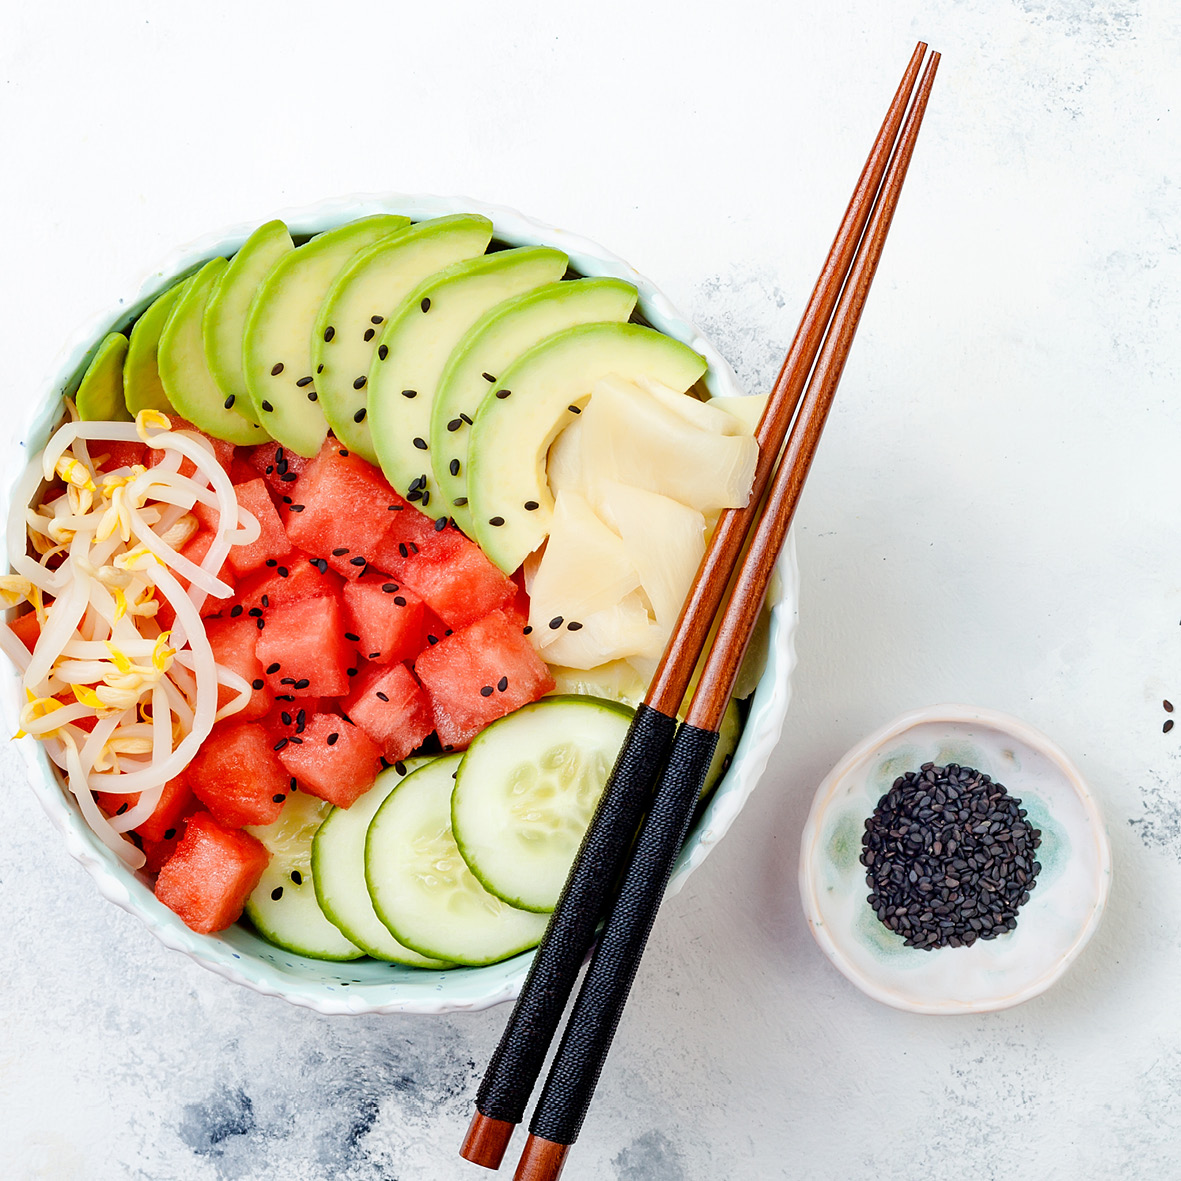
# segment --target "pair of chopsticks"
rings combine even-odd
[[[461,1155],[473,1162],[496,1170],[524,1112],[587,950],[613,890],[613,901],[531,1122],[530,1134],[515,1174],[516,1181],[555,1181],[582,1124],[718,740],[718,730],[845,365],[914,149],[940,56],[930,54],[913,104],[907,109],[928,45],[919,42],[882,124],[776,382],[757,432],[760,455],[748,506],[723,513],[647,696],[636,715],[500,1043],[489,1064]],[[764,495],[767,503],[738,574],[683,725],[676,722],[687,686]]]

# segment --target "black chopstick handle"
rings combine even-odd
[[[578,1135],[626,1001],[674,863],[683,842],[718,741],[718,732],[682,724],[677,732],[669,757],[627,866],[623,881],[602,931],[530,1125],[531,1134],[557,1144],[571,1145]]]
[[[499,1044],[490,1061],[477,1095],[477,1110],[487,1117],[515,1124],[521,1122],[574,983],[641,820],[666,759],[676,724],[675,719],[643,704],[637,710],[603,794]]]

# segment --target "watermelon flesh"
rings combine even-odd
[[[228,827],[271,824],[277,818],[289,789],[289,780],[273,749],[274,742],[266,729],[257,722],[236,723],[231,720],[217,724],[185,772],[188,783],[194,793],[220,823]]]
[[[555,684],[549,672],[523,633],[523,623],[518,615],[497,610],[421,652],[413,668],[429,697],[439,738],[445,749],[461,749],[489,723],[550,692]]]
[[[255,720],[267,714],[271,707],[272,697],[263,677],[263,667],[256,654],[256,645],[260,634],[254,618],[243,615],[236,618],[214,618],[206,620],[206,634],[212,648],[216,663],[240,675],[253,689],[245,708],[233,715],[237,721]],[[219,709],[237,696],[236,691],[224,684],[219,686]]]
[[[367,660],[379,664],[413,659],[425,644],[424,620],[425,616],[422,600],[412,591],[383,576],[368,575],[345,586],[343,596],[349,629],[345,639],[352,637]]]
[[[289,774],[295,777],[303,790],[342,808],[348,808],[371,787],[380,767],[380,749],[363,731],[337,714],[319,713],[309,718],[297,742],[290,742],[279,751],[278,757]]]
[[[189,818],[183,835],[171,856],[161,866],[155,888],[156,897],[181,917],[190,928],[201,933],[214,933],[228,927],[240,917],[246,900],[257,885],[269,861],[269,855],[263,845],[249,834],[223,826],[208,812],[197,812]]]
[[[375,665],[366,668],[357,679],[353,692],[344,702],[344,714],[376,743],[385,759],[392,763],[405,758],[421,745],[436,727],[428,696],[405,665],[399,663],[386,667]]]
[[[196,808],[196,800],[183,776],[177,776],[165,784],[159,800],[151,816],[133,830],[148,840],[159,842],[176,835],[176,830],[181,824],[183,817]],[[95,792],[95,799],[101,809],[109,816],[121,815],[137,804],[141,793],[117,793]]]
[[[291,548],[284,528],[263,479],[257,478],[247,483],[235,486],[235,492],[239,505],[254,515],[260,524],[260,537],[252,543],[230,546],[228,561],[238,575],[247,574],[264,566],[268,559],[277,559],[285,555]]]
[[[339,576],[328,570],[322,570],[315,560],[297,549],[267,563],[263,568],[248,576],[238,584],[235,605],[242,607],[245,613],[257,608],[266,613],[268,609],[290,603],[323,596],[339,594],[343,584]]]
[[[264,670],[264,677],[274,693],[314,696],[339,696],[349,691],[348,667],[356,667],[356,645],[345,639],[346,626],[340,597],[325,594],[319,598],[286,604],[270,609],[264,620],[265,626],[259,633],[256,651]]]

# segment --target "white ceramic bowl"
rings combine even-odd
[[[432,972],[368,961],[340,964],[311,960],[277,949],[241,926],[217,936],[198,935],[153,897],[149,878],[126,871],[90,831],[65,791],[55,767],[33,738],[19,740],[34,791],[73,855],[91,873],[104,897],[139,917],[161,941],[229,979],[326,1014],[385,1012],[435,1013],[480,1009],[516,997],[529,964],[529,953],[489,967]],[[580,274],[621,276],[639,288],[639,311],[656,328],[690,345],[710,361],[706,384],[712,394],[742,394],[730,366],[654,285],[616,256],[585,239],[535,221],[515,211],[464,198],[388,194],[341,197],[277,213],[297,235],[307,235],[367,215],[384,212],[406,214],[416,221],[458,212],[482,213],[493,221],[496,238],[513,245],[544,244],[563,249]],[[796,659],[792,639],[796,616],[798,575],[790,537],[781,564],[771,621],[768,663],[730,768],[688,838],[674,869],[668,892],[675,893],[728,829],[756,784],[780,735],[789,700],[789,680]],[[0,467],[6,475],[0,494],[0,513],[6,514],[15,478],[31,457],[44,447],[61,413],[61,393],[75,387],[98,343],[108,331],[125,328],[164,288],[208,259],[236,252],[261,219],[206,235],[178,250],[148,275],[136,293],[118,300],[74,335],[43,387],[28,401],[29,413],[7,438]],[[9,732],[15,732],[22,695],[17,672],[1,659],[0,700]]]
[[[953,1014],[1004,1009],[1037,996],[1061,977],[1097,929],[1107,898],[1111,873],[1110,846],[1099,810],[1076,766],[1049,738],[1017,719],[994,711],[961,705],[942,705],[908,713],[866,738],[842,758],[819,787],[803,834],[799,881],[804,910],[814,937],[839,970],[869,996],[898,1008],[918,1013]],[[1015,931],[964,948],[912,949],[879,921],[867,901],[869,890],[860,857],[865,822],[897,777],[928,762],[958,764],[985,772],[1021,801],[1030,823],[1042,833],[1037,856],[1042,868],[1028,902],[1019,910]]]

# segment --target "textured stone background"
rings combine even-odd
[[[1180,21],[1173,0],[952,0],[555,5],[65,4],[6,5],[0,51],[0,210],[6,230],[0,302],[5,409],[23,404],[67,334],[177,244],[212,228],[334,193],[384,189],[471,193],[580,230],[625,255],[707,329],[752,389],[768,385],[897,76],[920,35],[946,54],[932,106],[870,307],[797,522],[803,585],[796,700],[764,783],[725,842],[662,916],[569,1178],[666,1181],[713,1178],[1181,1178],[1181,730],[1162,736],[1161,697],[1181,698],[1179,137]],[[230,985],[156,943],[136,921],[102,901],[39,812],[14,749],[2,749],[0,1125],[4,1177],[447,1181],[482,1176],[454,1153],[504,1011],[445,1019],[325,1019]],[[1110,824],[1118,874],[1105,926],[1073,971],[1049,994],[1009,1013],[956,1019],[907,1016],[868,1001],[831,968],[806,934],[794,883],[799,833],[813,787],[849,744],[902,709],[950,698],[1009,710],[1050,732],[1088,773]]]

